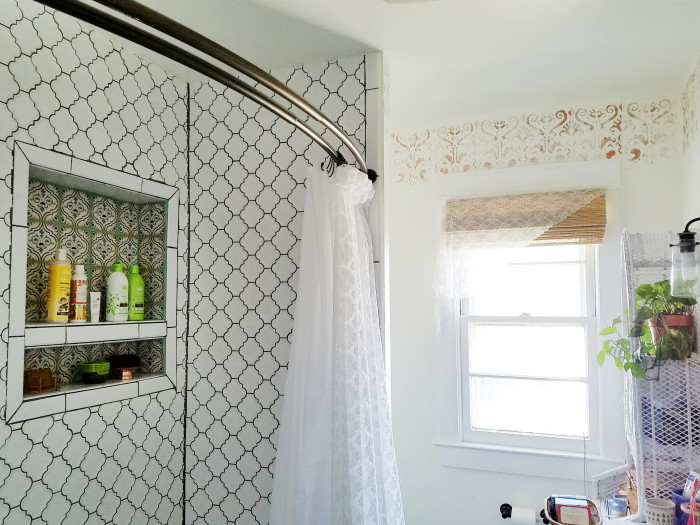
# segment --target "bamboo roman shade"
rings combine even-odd
[[[606,224],[606,195],[603,189],[581,190],[500,196],[446,201],[444,231],[453,246],[474,247],[513,245],[529,246],[567,244],[594,244],[603,242]]]

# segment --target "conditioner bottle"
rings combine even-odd
[[[109,322],[114,322],[127,321],[128,315],[128,281],[126,276],[123,272],[123,264],[115,263],[112,268],[112,272],[107,281],[106,319]]]
[[[128,321],[142,321],[144,318],[144,282],[142,277],[139,272],[139,268],[136,264],[129,267],[128,282]]]
[[[71,265],[67,258],[65,249],[61,248],[57,250],[54,260],[48,262],[48,281],[47,300],[46,304],[47,310],[47,316],[46,321],[50,323],[64,323],[68,322],[69,316],[71,273]]]

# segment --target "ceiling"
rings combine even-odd
[[[700,53],[700,0],[435,0],[424,3],[391,4],[378,0],[140,0],[146,4],[212,38],[265,69],[316,62],[376,50],[384,52],[388,74],[388,127],[392,130],[421,128],[476,119],[505,117],[524,112],[592,104],[603,104],[678,95]]]

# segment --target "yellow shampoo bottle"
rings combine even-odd
[[[47,316],[46,321],[50,323],[67,323],[69,318],[70,300],[71,270],[71,266],[66,255],[66,250],[61,248],[57,250],[54,260],[48,262],[48,289],[46,306],[47,308]]]

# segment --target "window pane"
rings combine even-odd
[[[557,262],[579,262],[585,259],[585,248],[580,245],[561,245],[559,246],[538,246],[515,248],[497,248],[469,250],[469,257],[471,262],[475,264],[484,264],[495,258],[504,258],[514,263],[540,262],[544,261]]]
[[[485,430],[506,431],[575,437],[588,436],[587,397],[587,388],[585,383],[576,382],[546,381],[522,379],[490,378],[472,377],[470,382],[471,392],[471,424],[474,429]]]
[[[581,325],[490,324],[470,323],[468,352],[470,373],[568,378],[585,378],[587,374],[585,328]]]
[[[500,249],[471,251],[466,256],[463,269],[462,290],[464,296],[469,298],[468,315],[488,315],[513,316],[525,313],[537,316],[585,316],[585,271],[581,247],[557,246],[544,248],[536,247],[507,250]]]

